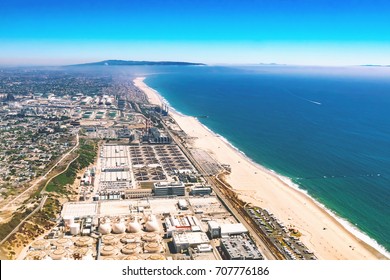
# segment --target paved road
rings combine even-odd
[[[235,208],[232,204],[220,191],[217,187],[212,189],[214,190],[214,191],[217,195],[227,206],[232,214],[247,228],[251,236],[257,244],[263,256],[266,260],[275,260],[277,259],[271,251],[258,235],[257,231],[254,229],[252,227],[241,214]],[[220,184],[224,184],[216,178],[212,180],[217,180]],[[215,183],[211,184],[215,186]]]
[[[214,191],[217,195],[224,203],[227,207],[230,212],[246,227],[251,235],[255,240],[256,244],[260,245],[260,250],[264,258],[270,260],[275,260],[277,259],[262,240],[258,237],[257,233],[246,221],[244,217],[236,210],[228,199],[219,191],[218,187],[215,187],[217,182],[213,180],[219,180],[215,177],[206,177],[206,180],[210,180],[209,184],[212,186]],[[200,164],[196,161],[188,150],[184,146],[178,138],[171,132],[167,126],[163,122],[163,125],[170,136],[174,141],[181,149],[185,155],[189,158],[192,163],[197,169],[201,173],[205,174],[205,172]],[[217,183],[223,184],[223,182],[219,182]]]

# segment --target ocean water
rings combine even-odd
[[[340,217],[346,220],[390,251],[390,69],[369,67],[341,68],[320,68],[273,66],[252,67],[185,67],[160,69],[158,73],[147,75],[146,83],[157,91],[178,111],[191,116],[209,116],[198,119],[210,129],[226,138],[229,142],[243,152],[254,161],[284,176],[288,177],[303,190]]]

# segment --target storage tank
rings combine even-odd
[[[139,256],[133,255],[129,255],[131,256],[126,256],[121,259],[124,260],[143,260],[138,257]]]
[[[131,243],[140,242],[140,238],[133,234],[126,234],[121,238],[121,242],[126,244]]]
[[[145,253],[158,253],[162,251],[160,244],[156,242],[146,242],[144,245],[144,249]]]
[[[126,227],[124,223],[123,219],[117,219],[114,223],[112,227],[113,232],[117,234],[120,234],[125,232],[126,231]]]
[[[75,245],[79,247],[87,247],[93,244],[93,242],[94,238],[93,240],[91,237],[84,236],[82,237],[77,238],[76,242],[75,240]]]
[[[155,215],[150,215],[147,222],[145,224],[145,230],[149,232],[154,232],[159,230],[159,228],[156,217]]]
[[[53,251],[50,255],[50,257],[54,260],[63,260],[67,258],[68,252],[67,254],[66,250],[62,249],[57,249]]]
[[[77,248],[77,246],[74,250],[72,255],[73,259],[77,260],[82,259],[84,259],[87,255],[88,251],[89,253],[89,248],[85,247],[83,247]]]
[[[80,232],[80,224],[78,223],[74,223],[70,225],[70,231],[71,235],[78,235]]]
[[[58,248],[62,247],[63,248],[71,247],[73,244],[72,240],[69,238],[61,238],[53,240],[51,242],[52,245],[57,247]]]
[[[25,259],[26,260],[40,260],[47,259],[47,256],[46,252],[42,251],[31,251],[33,252],[29,252]]]
[[[99,232],[104,235],[107,234],[111,233],[112,228],[111,227],[110,223],[110,219],[106,218],[102,218],[100,222],[99,228]]]
[[[50,248],[50,242],[46,240],[37,240],[32,243],[31,248],[33,248],[35,250],[46,250]]]
[[[152,232],[148,232],[150,233],[147,233],[142,236],[142,240],[148,242],[156,242],[160,240],[160,236],[157,234]]]
[[[152,214],[151,213],[148,217],[148,221],[152,222],[156,222],[157,220],[156,216]]]
[[[121,249],[122,253],[128,255],[133,254],[140,253],[140,250],[141,251],[139,246],[135,243],[130,243],[126,245]]]
[[[104,245],[101,250],[100,253],[103,256],[109,256],[113,255],[116,251],[115,247],[110,245]]]
[[[152,254],[154,255],[150,255],[146,260],[166,260],[166,258],[162,255],[156,254]]]
[[[113,235],[106,235],[102,237],[102,241],[104,245],[116,245],[118,243],[118,239]]]
[[[133,217],[128,224],[127,228],[128,232],[132,233],[136,233],[140,231],[141,230],[141,226],[139,222],[136,220],[138,219]]]

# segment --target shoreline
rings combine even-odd
[[[338,216],[324,205],[309,195],[307,191],[300,188],[291,179],[261,165],[251,159],[222,136],[217,134],[193,117],[187,116],[170,107],[171,109],[170,115],[187,135],[196,139],[189,145],[205,150],[217,161],[222,164],[231,164],[232,172],[225,180],[230,184],[243,200],[269,210],[286,225],[292,225],[302,233],[301,239],[309,249],[313,251],[319,259],[355,259],[359,260],[372,259],[388,259],[390,255],[383,246],[357,228],[345,219]],[[164,102],[169,104],[157,91],[149,87],[142,81],[146,78],[139,77],[134,80],[134,84],[146,94],[151,104],[160,105]]]

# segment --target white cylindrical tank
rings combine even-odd
[[[101,219],[99,227],[99,232],[104,235],[107,234],[111,233],[112,227],[111,229],[110,220],[109,218],[104,218],[102,219]]]
[[[149,218],[149,216],[145,213],[144,213],[142,218],[140,219],[141,223],[147,222]]]
[[[125,232],[126,231],[126,227],[124,223],[123,219],[117,219],[114,223],[112,227],[113,232],[117,234],[120,234]]]
[[[150,216],[149,214],[148,221],[153,222],[157,222],[157,219],[155,215],[151,214]]]
[[[141,226],[139,222],[138,223],[137,218],[133,218],[128,224],[128,228],[127,226],[128,232],[132,233],[136,233],[140,231],[141,230]]]
[[[74,223],[70,225],[70,231],[71,235],[78,235],[80,232],[80,224],[78,223]]]
[[[146,222],[145,226],[145,230],[149,232],[158,231],[159,229],[157,222],[158,221],[149,221],[147,222]]]
[[[104,235],[107,234],[111,233],[111,225],[108,223],[104,223],[106,224],[101,224],[99,227],[99,232]]]

